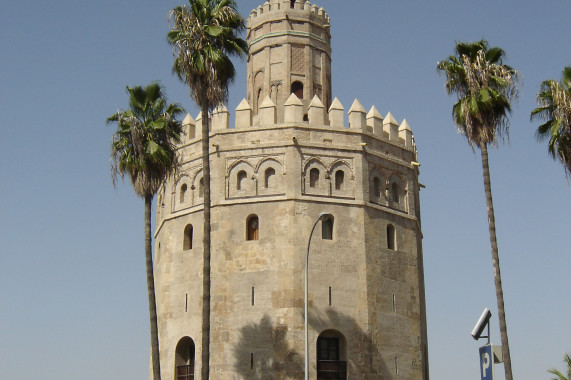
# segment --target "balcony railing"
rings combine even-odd
[[[177,380],[194,380],[194,364],[190,365],[177,366]]]
[[[340,379],[347,380],[347,370],[345,361],[319,360],[317,364],[317,380],[334,379]]]

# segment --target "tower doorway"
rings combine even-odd
[[[175,363],[175,380],[194,380],[195,349],[195,345],[193,340],[189,337],[183,337],[179,342],[176,348]]]
[[[346,342],[344,336],[337,331],[331,330],[326,330],[320,334],[317,340],[317,380],[336,379],[347,380],[346,353]]]

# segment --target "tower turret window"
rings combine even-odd
[[[378,198],[379,197],[381,196],[381,182],[379,178],[380,177],[374,177],[373,182],[373,188],[374,196]]]
[[[300,82],[300,81],[296,81],[291,84],[291,93],[294,93],[299,99],[303,99],[303,90],[304,88],[303,83]]]
[[[275,186],[275,169],[271,168],[267,168],[269,169],[266,169],[265,174],[264,184],[266,188],[276,187]]]
[[[337,170],[335,174],[335,189],[338,190],[343,190],[344,178],[344,171],[342,170]]]
[[[393,225],[389,224],[387,227],[387,248],[391,250],[396,250],[396,237],[395,228]]]
[[[296,0],[290,0],[290,8],[293,9],[294,9],[295,1]]]
[[[184,250],[188,250],[192,249],[193,239],[193,226],[190,224],[185,227],[184,233],[183,248]]]
[[[243,171],[239,171],[237,175],[237,190],[242,190],[245,184],[247,178],[247,174],[246,172],[242,170]]]
[[[316,168],[312,168],[310,171],[310,187],[313,188],[317,187],[318,186],[319,178],[319,170]]]
[[[333,238],[333,227],[334,223],[333,216],[330,216],[330,217],[324,220],[322,220],[322,239],[328,240],[332,240]]]
[[[391,194],[393,202],[398,203],[400,203],[400,191],[399,186],[395,181],[391,186]]]
[[[180,203],[184,203],[185,199],[185,197],[187,190],[187,185],[185,184],[183,184],[180,189],[180,195],[179,199]]]
[[[247,240],[258,240],[259,238],[259,220],[257,216],[256,215],[252,215],[247,218]]]

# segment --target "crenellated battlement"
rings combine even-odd
[[[294,3],[289,0],[267,0],[265,3],[252,10],[247,20],[247,27],[249,28],[253,26],[259,16],[273,14],[279,18],[283,18],[283,13],[286,12],[300,16],[304,16],[307,18],[311,17],[315,21],[320,21],[325,26],[329,26],[330,22],[330,18],[322,7],[318,7],[316,4],[312,4],[308,1],[304,0],[296,0]]]
[[[265,98],[259,107],[259,114],[255,118],[251,106],[246,99],[242,100],[235,110],[235,119],[234,128],[230,128],[230,111],[223,105],[218,106],[210,116],[210,131],[214,132],[232,129],[235,131],[242,130],[246,131],[266,128],[287,127],[295,126],[321,128],[326,127],[359,131],[401,146],[406,149],[416,151],[412,130],[405,118],[400,124],[389,111],[384,118],[374,105],[368,112],[356,98],[347,113],[339,100],[335,97],[328,111],[318,97],[314,96],[305,114],[303,104],[295,94],[291,94],[284,105],[284,123],[277,123],[277,107],[269,97]],[[185,117],[183,124],[185,134],[183,145],[201,137],[202,112],[194,120],[190,114]],[[348,119],[348,125],[345,125],[345,114]]]

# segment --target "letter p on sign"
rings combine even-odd
[[[487,346],[480,347],[479,351],[480,357],[481,379],[484,380],[493,380],[494,376],[493,372],[492,349],[492,345],[485,345]]]

